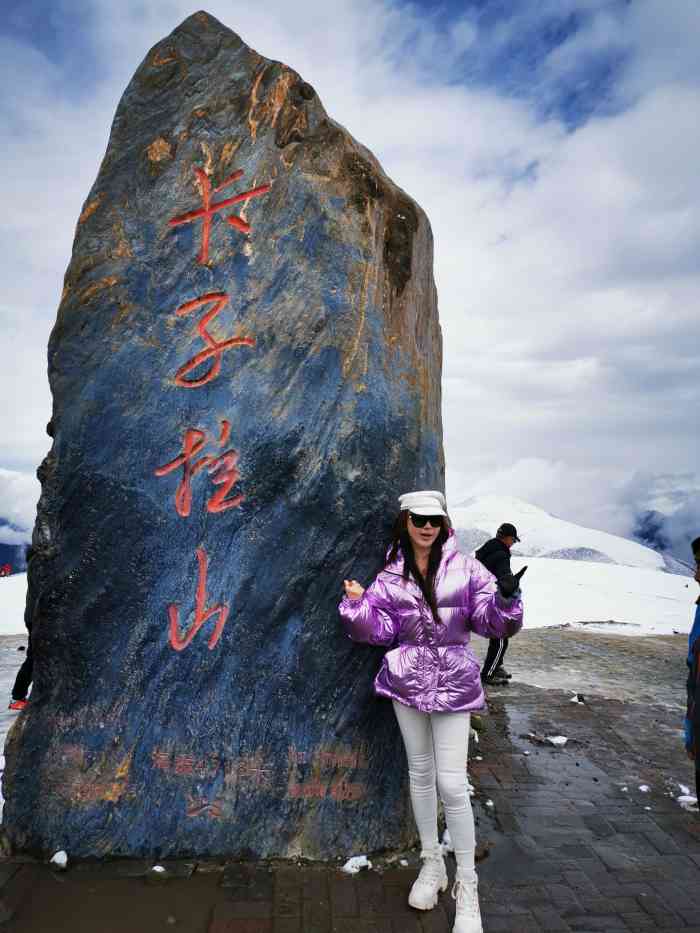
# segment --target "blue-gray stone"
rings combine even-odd
[[[34,691],[7,741],[4,828],[16,849],[49,852],[63,847],[71,857],[338,856],[406,843],[415,832],[407,801],[404,754],[390,705],[371,694],[380,654],[344,638],[336,611],[344,576],[368,582],[378,568],[399,493],[415,488],[443,488],[440,400],[441,340],[433,279],[431,229],[421,209],[386,177],[375,158],[327,115],[313,89],[288,67],[261,57],[215,19],[198,12],[149,52],[119,103],[104,161],[81,215],[49,352],[53,445],[39,471],[42,489],[30,563],[28,608],[36,657]],[[210,189],[210,241],[206,243],[203,203]],[[218,203],[254,191],[220,209]]]

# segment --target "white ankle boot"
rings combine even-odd
[[[468,877],[458,870],[457,875],[451,894],[456,901],[456,911],[455,922],[452,933],[483,933],[478,896],[478,883],[475,876],[470,873]]]
[[[419,874],[411,889],[408,900],[409,906],[419,910],[430,910],[436,906],[438,899],[439,892],[447,890],[448,880],[444,860],[441,848],[438,845],[437,849],[420,852],[423,863]]]

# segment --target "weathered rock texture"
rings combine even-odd
[[[17,849],[66,850],[72,855],[337,855],[399,844],[412,837],[402,749],[390,705],[371,696],[377,651],[353,645],[342,635],[336,610],[343,577],[371,578],[399,491],[443,485],[440,395],[441,348],[428,221],[416,204],[387,178],[373,156],[327,116],[312,87],[286,66],[263,58],[205,12],[190,17],[146,56],[119,104],[105,159],[83,209],[49,352],[53,445],[39,472],[43,485],[31,564],[29,602],[36,656],[36,681],[29,709],[18,720],[7,745],[5,828]]]

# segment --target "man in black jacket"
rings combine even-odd
[[[475,552],[475,556],[496,578],[499,590],[503,596],[510,597],[518,590],[520,578],[524,572],[525,568],[516,575],[512,574],[510,566],[510,550],[515,542],[520,541],[515,526],[510,523],[503,523],[496,532],[496,537],[489,540]],[[503,666],[503,660],[508,644],[508,638],[490,638],[488,652],[482,669],[481,676],[484,683],[492,685],[505,685],[511,676]]]

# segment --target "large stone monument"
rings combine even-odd
[[[402,747],[389,703],[373,698],[371,684],[380,656],[344,638],[336,611],[344,575],[367,581],[376,572],[398,492],[444,484],[440,400],[441,349],[429,223],[420,208],[387,178],[375,158],[327,115],[313,88],[285,65],[263,58],[207,13],[195,13],[147,54],[119,104],[104,161],[81,214],[49,352],[53,446],[39,470],[42,488],[30,567],[28,609],[36,658],[35,691],[7,740],[4,831],[19,851],[67,850],[72,856],[333,856],[403,844],[412,838]]]

